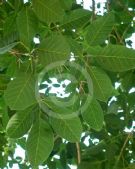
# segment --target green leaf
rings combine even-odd
[[[4,74],[0,74],[0,89],[1,91],[6,89],[7,85],[10,80],[10,78]]]
[[[36,17],[33,11],[27,6],[23,8],[19,13],[17,19],[17,26],[20,37],[21,43],[22,41],[25,46],[30,48],[31,45],[33,41],[33,39],[37,32],[36,33],[38,26],[38,22]]]
[[[68,97],[62,98],[54,96],[47,96],[49,97],[42,96],[40,100],[40,105],[45,109],[46,113],[50,114],[48,115],[54,115],[58,119],[60,114],[60,118],[65,118],[65,117],[69,118],[67,117],[74,115],[72,116],[76,116],[77,115],[80,104],[80,99],[78,95],[78,94],[73,93],[75,94],[73,94]]]
[[[102,129],[103,125],[104,118],[103,113],[103,111],[100,105],[97,100],[93,98],[92,101],[90,98],[90,102],[88,108],[83,112],[82,113],[83,119],[88,123],[91,128],[96,130],[99,131]]]
[[[89,67],[88,70],[92,79],[93,85],[94,95],[98,100],[106,102],[108,99],[108,98],[112,96],[113,92],[113,87],[110,79],[106,73],[101,69],[97,67],[96,67],[92,66],[94,67]]]
[[[63,21],[61,26],[62,26],[66,29],[77,29],[82,27],[91,20],[90,19],[91,14],[89,10],[81,9],[77,9],[75,10],[74,10],[68,13],[64,16]]]
[[[35,94],[35,82],[34,78],[31,74],[21,73],[23,74],[18,74],[18,76],[8,84],[7,88],[4,95],[5,100],[7,104],[10,108],[10,109],[15,110],[23,110],[33,104],[36,103]]]
[[[43,65],[47,65],[54,62],[58,61],[62,61],[68,59],[70,56],[70,48],[68,43],[67,42],[65,37],[61,35],[55,34],[51,35],[51,36],[47,38],[42,41],[39,47],[39,54],[40,60]]]
[[[134,169],[135,168],[135,164],[129,164],[127,168],[128,169]]]
[[[63,116],[62,117],[59,113],[57,117],[58,118],[51,118],[50,121],[51,124],[56,133],[67,140],[71,142],[76,142],[80,140],[81,135],[82,131],[82,127],[79,117],[75,117],[67,119],[64,119]]]
[[[0,49],[0,55],[5,53],[9,51],[13,48],[18,44],[18,42],[14,42],[9,44],[8,44],[4,46],[1,46]]]
[[[81,44],[79,43],[75,40],[73,38],[67,37],[67,41],[70,46],[71,50],[74,54],[75,55],[82,56],[83,50],[81,49],[83,49]]]
[[[16,15],[17,17],[16,13],[11,14],[9,17],[6,18],[6,19],[3,26],[4,34],[4,36],[9,36],[11,33],[16,31]]]
[[[12,116],[7,125],[6,129],[7,133],[10,138],[19,138],[23,136],[23,135],[27,133],[31,126],[33,121],[33,118],[32,113],[34,113],[33,107],[31,107],[22,111],[18,111],[17,113]]]
[[[5,130],[6,127],[9,120],[8,112],[8,108],[4,101],[3,97],[0,97],[0,114],[2,122],[3,129]]]
[[[99,161],[85,162],[83,160],[80,164],[78,169],[88,169],[92,168],[92,169],[96,168],[97,169],[101,169],[101,164],[103,164]]]
[[[28,158],[33,167],[34,168],[38,167],[39,164],[41,164],[47,159],[53,148],[53,135],[52,131],[50,127],[46,122],[41,119],[39,119],[33,126],[29,134],[26,147],[27,150]]]
[[[127,71],[135,68],[135,51],[132,49],[127,48],[123,46],[117,45],[110,45],[104,48],[100,48],[96,47],[97,48],[89,48],[88,51],[91,56],[92,57],[105,69],[115,72],[118,72]]]
[[[106,15],[92,22],[93,23],[89,25],[85,38],[88,43],[88,45],[95,46],[93,45],[98,45],[104,42],[111,31],[114,24],[114,14],[112,13],[110,13]]]
[[[50,1],[46,0],[34,0],[32,1],[33,3],[33,7],[36,14],[41,21],[49,23],[54,22],[60,21],[63,17],[64,13],[64,10],[63,10],[59,1],[60,0],[48,0]]]
[[[18,37],[17,33],[13,33],[15,32],[11,33],[9,33],[11,34],[2,38],[0,38],[0,55],[10,51],[10,50],[16,46],[19,42],[16,41],[18,41]]]
[[[63,0],[59,0],[63,9],[68,10],[70,10],[72,6],[72,4],[74,0],[65,0],[67,1]]]

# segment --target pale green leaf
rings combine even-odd
[[[127,71],[135,68],[135,51],[133,49],[129,49],[123,46],[117,45],[110,45],[104,48],[100,48],[96,47],[97,48],[92,48],[92,47],[88,49],[88,51],[91,57],[93,57],[103,68],[114,72],[118,72]]]
[[[27,6],[23,8],[19,13],[17,19],[17,27],[19,34],[21,43],[22,41],[23,43],[26,47],[30,48],[31,45],[33,41],[33,39],[37,32],[36,33],[38,26],[38,22],[36,17],[33,11]]]
[[[39,59],[43,65],[47,65],[54,62],[59,61],[67,60],[70,56],[70,48],[68,43],[67,42],[65,37],[61,35],[55,34],[54,34],[50,36],[49,37],[44,39],[41,43],[39,47],[39,51],[38,49],[39,55]]]
[[[53,148],[53,133],[50,127],[46,122],[41,119],[39,119],[33,126],[29,134],[26,146],[27,154],[28,154],[28,158],[34,169],[35,168],[36,168],[46,160],[51,152]]]
[[[81,135],[82,131],[82,127],[79,117],[75,117],[67,119],[63,118],[63,116],[59,114],[57,114],[57,118],[51,118],[50,122],[55,132],[63,138],[64,138],[69,141],[72,142],[76,142],[80,140]]]
[[[93,85],[94,95],[97,99],[105,102],[107,101],[110,96],[111,98],[113,91],[113,87],[111,81],[109,77],[104,71],[99,68],[92,66],[94,67],[89,67],[88,70],[92,79]]]
[[[95,46],[93,45],[98,45],[104,42],[108,36],[111,31],[114,24],[114,14],[112,13],[110,13],[106,15],[92,22],[93,23],[89,25],[85,38],[87,40],[88,44],[88,45]]]
[[[104,118],[103,113],[103,111],[100,105],[97,100],[93,98],[92,100],[90,97],[90,102],[88,108],[83,112],[82,113],[83,119],[88,123],[91,128],[96,130],[98,131],[102,129],[103,125]],[[88,95],[87,97],[89,97]]]
[[[17,113],[12,116],[7,125],[6,129],[7,133],[10,138],[19,138],[23,136],[23,135],[27,133],[31,126],[33,121],[33,118],[32,113],[34,113],[34,111],[33,107],[31,107],[22,111],[18,111]]]
[[[48,23],[60,21],[63,17],[64,13],[64,10],[63,10],[59,1],[59,0],[34,0],[32,1],[33,3],[33,7],[36,14],[40,20]]]
[[[23,110],[33,104],[36,103],[35,94],[35,82],[34,78],[31,74],[21,73],[23,74],[18,74],[18,76],[8,84],[7,88],[5,92],[4,96],[6,103],[10,108],[10,109],[15,110]]]

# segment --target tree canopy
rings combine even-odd
[[[107,0],[103,5],[95,0],[91,0],[92,4],[89,10],[83,8],[83,0],[80,4],[75,0],[30,0],[26,2],[22,0],[2,0],[0,3],[0,169],[13,168],[16,163],[20,169],[37,169],[41,167],[45,169],[72,169],[72,165],[79,169],[135,169],[135,67],[135,51],[133,47],[134,42],[132,38],[135,32],[135,0]],[[25,160],[20,156],[15,156],[16,147],[19,146],[25,150]],[[102,10],[103,15],[99,11]]]

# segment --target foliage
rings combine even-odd
[[[127,39],[135,32],[134,18],[135,14],[135,2],[132,0],[108,0],[105,4],[103,16],[95,11],[102,4],[93,2],[92,9],[88,10],[83,8],[82,4],[77,4],[76,0],[31,0],[26,3],[21,0],[2,0],[0,3],[0,100],[0,168],[13,168],[13,164],[18,164],[19,168],[23,169],[27,169],[31,168],[36,169],[40,166],[51,169],[70,169],[70,165],[75,165],[79,169],[135,169],[135,137],[134,133],[135,107],[135,96],[134,92],[135,82],[135,52],[132,46],[132,41]],[[17,146],[21,146],[25,151],[25,160],[20,157],[15,157],[15,151]],[[85,145],[86,139],[89,145]]]

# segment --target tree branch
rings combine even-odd
[[[81,161],[81,157],[80,146],[78,142],[76,142],[77,155],[77,160],[79,165]]]
[[[116,169],[119,161],[120,161],[122,154],[124,150],[129,139],[131,135],[131,133],[129,133],[126,138],[122,147],[119,155],[117,159],[113,169]]]
[[[95,12],[95,0],[92,0],[92,14],[91,21],[95,20],[96,17]]]

